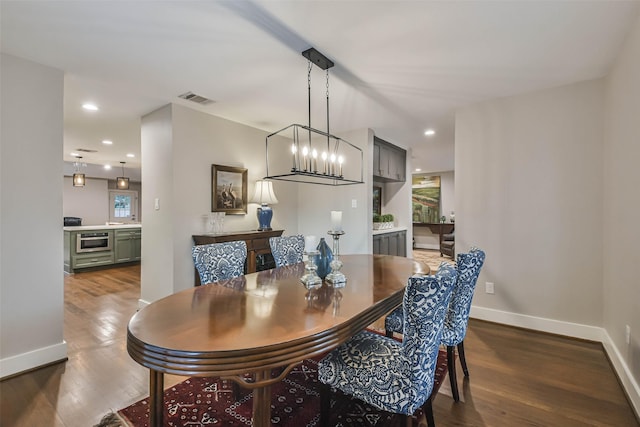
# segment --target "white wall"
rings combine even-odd
[[[474,314],[491,313],[502,320],[515,313],[529,328],[546,319],[585,326],[601,326],[603,318],[602,301],[602,216],[603,179],[602,156],[603,118],[603,80],[595,80],[518,96],[489,101],[459,111],[456,118],[455,162],[456,250],[461,253],[473,245],[483,248],[487,255],[474,299]],[[495,296],[483,293],[485,281],[495,282]]]
[[[203,234],[206,230],[202,217],[211,211],[211,164],[248,168],[248,198],[254,190],[255,181],[264,177],[266,170],[264,147],[266,132],[177,105],[169,105],[144,117],[142,121],[142,143],[143,209],[145,216],[143,227],[142,266],[142,302],[151,302],[159,298],[192,286],[194,282],[194,269],[191,251],[193,234]],[[285,230],[285,235],[298,233],[297,212],[297,188],[294,184],[276,181],[273,188],[280,203],[272,206],[274,213],[272,228]],[[226,215],[224,231],[244,231],[257,229],[256,204],[248,204],[247,215]],[[159,198],[160,210],[154,210],[154,198]]]
[[[86,178],[84,187],[73,187],[72,176],[65,176],[63,186],[63,216],[82,217],[82,225],[103,225],[109,221],[109,190],[116,190],[116,181],[104,179]],[[129,190],[138,192],[138,221],[142,222],[141,203],[140,197],[141,191],[141,183],[131,181]]]
[[[173,228],[175,204],[174,199],[174,187],[172,111],[171,105],[167,105],[143,117],[141,124],[141,158],[142,164],[141,173],[143,182],[142,205],[145,213],[141,251],[141,303],[151,302],[174,293],[174,257]],[[156,200],[160,209],[154,208]]]
[[[446,217],[446,221],[449,222],[450,220],[451,212],[455,212],[455,174],[452,170],[448,172],[443,172],[439,173],[441,180],[441,209],[440,207],[441,215]]]
[[[96,179],[86,178],[84,187],[73,187],[72,178],[65,175],[63,185],[63,216],[70,216],[82,218],[82,225],[104,225],[109,219],[109,206],[108,181],[103,179]]]
[[[66,358],[67,348],[63,336],[63,235],[62,231],[63,123],[63,72],[5,54],[1,54],[0,63],[1,88],[0,165],[0,378]],[[39,244],[35,245],[30,237],[37,236]]]
[[[613,344],[613,349],[623,361],[620,365],[629,372],[630,378],[625,384],[633,401],[638,412],[640,412],[640,309],[640,279],[638,273],[640,262],[640,227],[638,220],[640,209],[640,168],[638,164],[640,157],[640,135],[638,123],[640,118],[640,16],[633,30],[629,36],[606,81],[606,116],[604,138],[604,192],[603,211],[604,244],[603,257],[604,262],[603,283],[604,326]],[[631,326],[631,339],[628,345],[625,338],[625,325]]]

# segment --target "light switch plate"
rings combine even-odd
[[[494,283],[492,282],[486,282],[485,285],[486,289],[486,293],[489,294],[494,294]]]

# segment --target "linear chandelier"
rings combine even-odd
[[[337,186],[363,183],[363,153],[361,149],[345,140],[330,133],[329,120],[329,68],[333,67],[334,63],[314,48],[310,48],[301,53],[308,61],[307,73],[308,91],[308,125],[292,124],[266,137],[266,179],[280,180],[307,183]],[[326,132],[311,127],[311,72],[314,64],[326,72]]]

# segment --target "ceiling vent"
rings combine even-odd
[[[95,153],[98,151],[93,149],[77,148],[76,151],[84,152],[89,153]]]
[[[191,92],[188,92],[178,96],[180,98],[203,105],[207,105],[215,102],[212,100],[199,95],[197,95]]]

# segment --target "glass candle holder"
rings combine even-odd
[[[307,289],[316,289],[322,287],[322,279],[316,274],[317,267],[314,261],[314,258],[319,255],[317,251],[313,251],[309,252],[305,252],[307,259],[305,265],[305,273],[300,279]]]
[[[345,234],[344,231],[330,231],[327,233],[333,237],[333,259],[330,264],[331,272],[326,276],[325,280],[333,285],[334,288],[340,288],[345,286],[347,281],[346,276],[339,270],[342,268],[343,264],[339,257],[339,240],[341,235]]]

